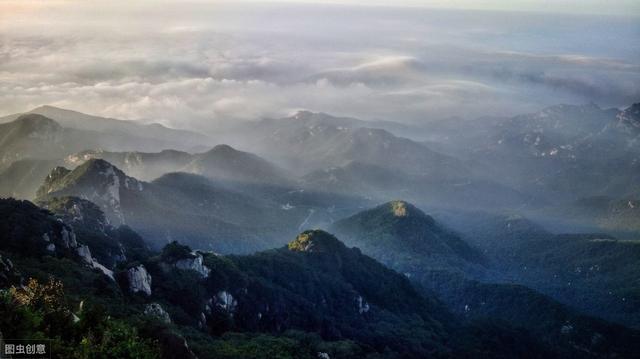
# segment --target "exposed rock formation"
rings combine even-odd
[[[213,301],[218,307],[231,314],[235,311],[237,306],[237,302],[233,295],[226,291],[220,291],[214,296]]]
[[[136,293],[141,292],[148,296],[152,295],[151,286],[152,279],[150,275],[147,271],[144,265],[138,265],[137,267],[133,267],[128,270],[126,274],[127,281],[129,289],[132,293]]]
[[[174,265],[176,268],[184,270],[193,270],[197,272],[204,277],[208,277],[210,270],[203,263],[203,257],[200,253],[196,252],[191,252],[192,257],[188,258],[181,259],[176,261]]]
[[[356,297],[356,301],[358,309],[358,312],[361,314],[368,312],[370,309],[370,307],[368,303],[364,300],[362,296],[360,296],[360,295]]]
[[[84,262],[91,266],[91,267],[99,270],[111,279],[114,280],[113,271],[110,270],[103,265],[96,261],[92,256],[89,247],[86,245],[81,245],[76,248],[77,254],[82,258]]]
[[[147,304],[144,310],[144,314],[148,316],[154,317],[160,320],[165,323],[171,323],[171,320],[169,315],[159,303],[153,303]]]

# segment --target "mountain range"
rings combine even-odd
[[[134,231],[121,241],[123,252],[116,255],[119,260],[103,266],[91,253],[108,251],[92,249],[113,241],[113,227],[108,226],[104,235],[97,234],[104,228],[99,208],[79,199],[69,198],[50,204],[58,217],[27,202],[0,199],[2,238],[3,277],[10,285],[22,282],[25,276],[31,277],[28,287],[36,290],[47,275],[55,275],[65,282],[64,292],[53,293],[66,302],[47,320],[57,325],[32,329],[57,338],[59,350],[71,350],[82,337],[73,330],[60,331],[75,321],[95,334],[111,335],[110,328],[118,319],[104,317],[106,313],[133,316],[136,330],[130,338],[129,347],[151,352],[144,338],[148,335],[159,343],[160,355],[186,357],[215,357],[225,352],[224,347],[236,346],[234,357],[245,357],[249,348],[237,345],[239,341],[287,355],[312,358],[322,353],[338,358],[378,355],[414,358],[434,355],[446,357],[474,356],[589,357],[603,355],[631,355],[636,349],[638,332],[576,314],[539,294],[512,290],[498,296],[499,300],[528,300],[530,307],[542,311],[546,322],[531,323],[534,328],[554,328],[558,334],[533,337],[519,330],[513,317],[503,324],[493,324],[480,317],[470,320],[449,311],[433,296],[417,288],[405,277],[353,248],[349,248],[332,235],[319,230],[302,232],[284,247],[245,256],[222,256],[200,251],[172,242],[155,255],[140,247]],[[3,330],[12,336],[28,329],[23,326],[5,326],[22,319],[22,313],[2,318]],[[501,293],[484,288],[466,299],[475,306],[477,300]],[[521,323],[528,323],[539,314],[516,312]],[[490,303],[496,317],[508,317],[499,303]],[[265,333],[259,337],[226,335],[234,331]],[[16,311],[15,304],[1,302],[5,311]],[[23,312],[39,308],[35,302],[24,306]],[[85,241],[93,235],[91,248]],[[314,340],[306,332],[318,333]],[[130,324],[120,324],[123,331]],[[23,293],[12,287],[17,296]]]
[[[194,132],[169,128],[157,123],[141,124],[135,122],[89,115],[74,111],[45,105],[33,109],[25,113],[8,115],[0,118],[0,123],[6,123],[13,122],[22,116],[32,114],[44,116],[54,121],[63,127],[83,131],[98,132],[103,135],[109,136],[118,145],[110,146],[110,142],[105,142],[105,148],[117,148],[121,149],[128,148],[144,151],[150,151],[170,148],[184,150],[193,150],[211,141],[207,136]],[[95,147],[86,147],[90,149]]]
[[[47,106],[0,119],[0,286],[1,336],[50,338],[63,358],[83,350],[95,350],[89,357],[119,357],[110,348],[139,357],[190,358],[397,358],[452,357],[609,358],[632,357],[640,350],[640,289],[636,276],[639,262],[640,104],[623,109],[603,109],[594,104],[553,106],[535,113],[509,117],[433,120],[418,124],[372,121],[301,111],[289,117],[238,123],[210,136],[165,127],[93,116]]]

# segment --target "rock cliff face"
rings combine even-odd
[[[152,279],[150,275],[147,271],[143,264],[135,267],[133,267],[127,270],[126,275],[128,285],[130,292],[135,293],[140,292],[150,296],[152,292],[151,287]]]
[[[76,248],[77,254],[82,258],[84,262],[93,268],[97,269],[110,278],[110,279],[115,280],[114,277],[113,272],[97,261],[92,257],[89,247],[86,245],[81,245]]]
[[[237,302],[233,295],[226,291],[220,291],[213,297],[213,301],[217,307],[221,308],[226,312],[232,314],[235,312],[237,306]]]
[[[44,184],[37,190],[37,197],[39,201],[55,197],[72,195],[86,199],[98,205],[105,214],[110,223],[117,226],[126,223],[121,203],[122,197],[128,192],[141,192],[144,187],[142,183],[131,177],[126,176],[123,172],[104,160],[98,159],[93,159],[86,162],[72,171],[59,167],[53,170],[51,174],[46,178]]]
[[[178,260],[174,263],[175,267],[182,270],[193,270],[199,273],[203,277],[208,277],[210,270],[203,263],[203,257],[200,253],[196,252],[191,252],[192,257]]]
[[[147,255],[147,246],[139,235],[126,226],[115,227],[108,224],[100,207],[87,200],[70,196],[62,196],[39,201],[38,204],[50,211],[59,219],[72,228],[77,238],[81,238],[84,244],[89,247],[93,262],[85,258],[85,262],[94,266],[95,262],[113,270],[117,264],[131,260],[135,261]],[[85,250],[78,255],[85,257]]]
[[[300,233],[296,238],[296,239],[288,244],[288,250],[296,252],[307,252],[330,253],[336,251],[342,250],[346,248],[337,238],[323,231],[317,230],[311,230]]]
[[[370,306],[369,305],[363,297],[359,295],[359,296],[356,297],[356,301],[358,309],[358,312],[361,314],[368,312],[370,310]]]
[[[98,270],[111,279],[114,279],[113,272],[93,258],[88,244],[79,241],[75,231],[72,227],[60,219],[53,216],[50,212],[43,210],[29,202],[10,199],[0,199],[0,211],[3,215],[6,225],[0,227],[0,250],[8,251],[36,257],[42,255],[67,258],[94,269]]]

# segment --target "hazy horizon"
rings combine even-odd
[[[0,15],[0,107],[5,114],[20,112],[42,105],[51,105],[102,116],[156,122],[171,126],[211,132],[220,122],[284,116],[298,109],[362,118],[416,123],[455,116],[470,118],[531,112],[559,103],[580,104],[594,102],[603,107],[626,107],[640,98],[640,45],[637,41],[640,29],[632,3],[590,1],[572,15],[565,10],[578,2],[565,1],[538,7],[548,13],[528,12],[536,2],[522,1],[509,4],[498,1],[484,1],[474,6],[463,0],[448,4],[441,1],[404,1],[395,7],[384,1],[376,1],[374,6],[363,6],[354,1],[344,5],[301,1],[293,2],[185,3],[87,4],[63,1],[50,3],[4,2],[5,15]],[[577,14],[602,10],[607,5],[616,15]],[[469,10],[478,6],[489,10]]]

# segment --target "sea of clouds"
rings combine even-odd
[[[552,104],[594,102],[604,107],[623,107],[640,100],[640,23],[635,17],[432,9],[399,7],[369,7],[352,5],[183,3],[157,2],[132,4],[83,2],[44,2],[31,6],[15,7],[0,16],[0,114],[8,114],[47,104],[104,116],[159,122],[175,127],[212,131],[230,121],[282,116],[300,108],[362,118],[414,122],[458,116],[473,118],[488,115],[506,115],[534,111]]]

